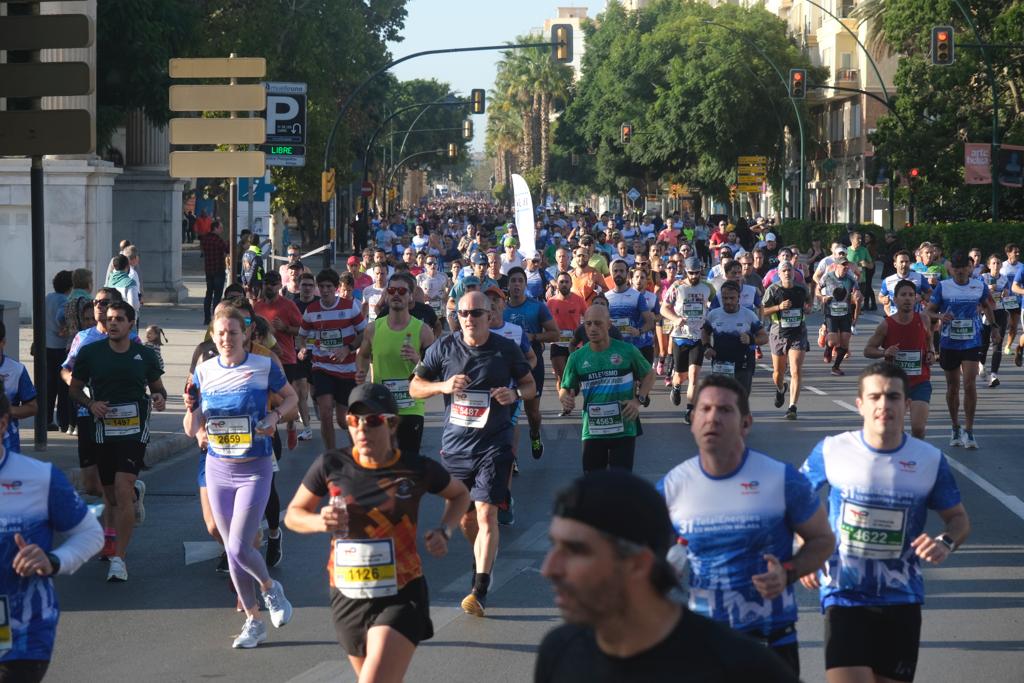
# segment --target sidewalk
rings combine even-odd
[[[157,324],[163,328],[169,341],[161,349],[165,367],[163,382],[168,393],[167,408],[163,413],[152,412],[151,435],[144,462],[150,467],[192,446],[193,440],[185,436],[182,430],[184,407],[181,397],[194,348],[204,338],[205,328],[202,324],[202,300],[205,293],[202,258],[197,245],[185,245],[183,249],[182,266],[184,283],[188,291],[188,298],[181,304],[147,304],[142,308],[141,321],[143,325]],[[21,420],[21,449],[24,454],[55,464],[77,485],[79,480],[77,437],[57,432],[49,432],[46,451],[35,451],[33,419]],[[32,359],[30,352],[32,330],[30,325],[21,325],[19,338],[21,358],[32,375]],[[145,277],[145,254],[142,254],[140,273]]]

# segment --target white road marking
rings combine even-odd
[[[845,408],[857,414],[859,411],[856,406],[844,401],[833,399],[833,402],[841,407]]]
[[[525,552],[530,550],[538,538],[546,538],[550,524],[547,520],[533,524],[512,543],[503,549],[507,552]]]
[[[355,683],[356,679],[354,672],[343,656],[339,656],[338,660],[323,662],[313,667],[291,679],[286,683]]]
[[[815,395],[823,396],[827,395],[827,393],[815,387],[811,386],[806,386],[805,388],[812,393],[817,394]]]
[[[193,564],[210,560],[219,557],[223,551],[223,547],[218,543],[214,541],[209,541],[191,542],[183,541],[184,553],[184,564],[187,566]]]

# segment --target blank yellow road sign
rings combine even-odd
[[[262,84],[251,84],[249,85],[172,85],[169,89],[169,103],[171,111],[263,111],[266,107],[266,92]]]
[[[192,151],[176,151],[170,153],[170,176],[177,178],[207,177],[212,178],[251,177],[261,178],[265,173],[265,156],[263,152],[214,152]]]
[[[263,118],[176,118],[169,121],[170,139],[171,144],[182,145],[262,144],[265,140],[266,134],[265,130],[266,124]]]
[[[266,60],[262,58],[176,58],[169,60],[169,77],[174,78],[263,78],[266,74]]]

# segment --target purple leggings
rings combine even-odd
[[[262,457],[245,463],[237,463],[206,455],[206,478],[209,501],[216,525],[224,542],[232,581],[243,606],[250,609],[258,606],[256,591],[253,581],[266,582],[270,577],[263,557],[253,544],[269,498],[273,474],[272,457]]]

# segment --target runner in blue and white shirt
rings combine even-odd
[[[20,451],[20,436],[18,419],[34,416],[37,412],[36,390],[30,378],[26,367],[21,363],[6,355],[6,327],[0,320],[0,381],[5,395],[11,406],[11,416],[7,427],[2,436],[2,447],[15,451]]]
[[[913,283],[921,296],[921,301],[926,301],[931,292],[931,288],[925,275],[911,269],[913,258],[909,251],[901,250],[894,255],[893,261],[896,272],[883,279],[880,288],[879,300],[883,303],[883,310],[887,316],[894,315],[897,311],[894,294],[896,285],[900,280],[907,280]],[[919,303],[915,308],[915,312],[919,312],[923,309]]]
[[[981,280],[971,277],[972,266],[966,254],[960,250],[952,254],[948,265],[954,277],[939,282],[935,287],[930,300],[930,312],[937,315],[941,321],[939,363],[945,374],[948,389],[946,399],[952,425],[950,445],[974,449],[979,448],[973,434],[977,397],[976,382],[981,358],[982,321],[979,309],[990,319],[994,319],[993,299],[987,287]],[[959,392],[962,374],[964,389],[964,426],[962,432],[959,421]],[[990,334],[994,344],[1000,342],[998,329],[993,328]]]
[[[674,528],[686,543],[688,559],[689,608],[697,613],[724,623],[768,645],[799,674],[799,659],[796,630],[797,608],[793,585],[800,576],[813,572],[828,557],[835,543],[825,512],[807,479],[792,466],[746,447],[745,440],[752,423],[746,391],[734,378],[714,373],[703,380],[697,391],[691,429],[700,451],[673,469],[656,485],[665,498]],[[793,554],[794,533],[802,537],[803,545]]]
[[[816,490],[829,484],[829,520],[838,542],[830,558],[818,576],[803,576],[802,583],[809,588],[820,588],[821,604],[826,617],[825,670],[869,667],[877,677],[912,682],[917,662],[924,590],[921,560],[938,565],[965,541],[971,527],[955,480],[943,454],[934,446],[903,433],[907,401],[907,376],[900,368],[882,361],[869,366],[860,374],[857,404],[864,423],[862,430],[843,433],[819,442],[801,469]],[[944,532],[933,538],[924,532],[929,509],[936,510],[945,524]]]
[[[60,612],[52,577],[58,574],[71,574],[100,550],[103,544],[103,534],[99,524],[61,471],[52,465],[0,446],[0,594],[0,680],[32,683],[43,680],[52,655]],[[0,430],[5,430],[11,417],[11,406],[5,395],[0,395]],[[65,537],[59,547],[54,544],[55,532]]]
[[[611,263],[611,274],[615,287],[605,292],[608,305],[611,325],[617,328],[622,336],[622,340],[635,346],[649,363],[653,363],[653,337],[648,335],[655,327],[655,316],[649,307],[648,301],[644,294],[630,285],[629,266],[624,259],[617,259]]]

